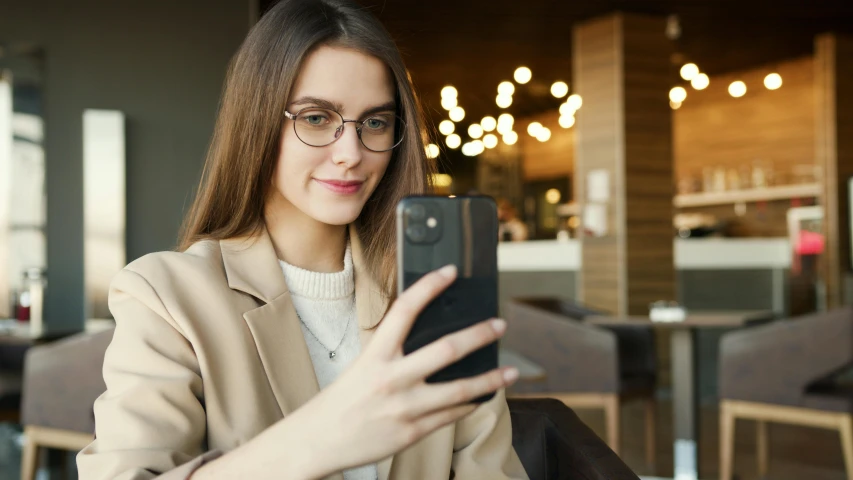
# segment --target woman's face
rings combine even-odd
[[[292,119],[287,119],[283,127],[279,156],[274,175],[274,195],[280,196],[272,205],[281,205],[283,209],[295,209],[319,222],[331,225],[345,225],[354,221],[382,178],[393,152],[375,152],[366,148],[358,137],[355,123],[345,123],[342,134],[331,144],[321,147],[308,146],[297,136]],[[287,105],[287,112],[293,114],[313,108],[321,108],[336,111],[346,120],[363,120],[378,114],[380,118],[393,118],[395,93],[394,83],[384,63],[376,58],[348,48],[322,46],[306,57]],[[312,114],[296,121],[306,123],[306,128],[329,120],[339,122],[341,118],[327,118],[310,110]],[[381,122],[370,121],[363,129],[381,127]]]

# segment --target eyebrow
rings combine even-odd
[[[301,105],[311,104],[318,107],[340,112],[344,109],[342,104],[317,97],[305,96],[307,97],[302,97],[290,103],[290,107]],[[363,118],[380,112],[395,111],[396,109],[396,102],[390,101],[367,109],[357,118]]]

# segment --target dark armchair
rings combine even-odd
[[[570,301],[550,298],[522,298],[509,301],[505,311],[509,329],[502,341],[502,347],[514,351],[542,367],[546,376],[541,382],[529,383],[521,382],[509,392],[510,397],[549,397],[558,399],[572,408],[599,408],[604,409],[608,444],[618,454],[620,439],[620,402],[641,397],[646,403],[646,460],[650,467],[654,464],[656,357],[654,333],[650,328],[632,326],[605,328],[585,324],[582,320],[585,316],[599,314]]]
[[[720,346],[720,471],[722,480],[730,480],[732,473],[735,421],[738,418],[758,421],[758,476],[764,476],[767,469],[767,422],[795,424],[838,430],[840,434],[848,478],[853,477],[853,390],[838,383],[835,377],[853,363],[853,309],[847,307],[824,313],[809,315],[728,333],[722,338]]]

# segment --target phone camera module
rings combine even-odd
[[[419,242],[423,241],[427,235],[427,230],[423,225],[419,224],[415,224],[409,226],[406,230],[406,234],[412,241]]]
[[[423,205],[416,204],[411,206],[406,210],[410,220],[418,222],[422,221],[426,215],[426,211]]]

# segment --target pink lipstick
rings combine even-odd
[[[340,194],[353,194],[359,191],[364,181],[352,181],[330,180],[315,179],[318,183],[333,192]]]

